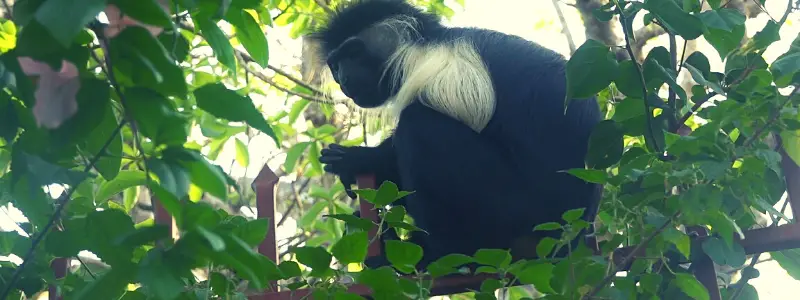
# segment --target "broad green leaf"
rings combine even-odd
[[[783,148],[790,157],[796,164],[800,165],[800,130],[787,130],[780,133]]]
[[[145,226],[137,228],[133,231],[118,237],[115,239],[115,243],[125,247],[136,247],[149,244],[162,239],[170,238],[170,228],[165,225],[157,224],[150,226]]]
[[[169,9],[162,8],[158,0],[109,0],[109,3],[117,6],[123,14],[128,16],[142,23],[162,27],[173,27],[174,25],[169,13]]]
[[[736,268],[741,267],[746,261],[746,256],[743,248],[738,243],[728,244],[721,239],[716,237],[711,237],[702,242],[702,249],[716,264],[723,265],[727,265]]]
[[[195,90],[194,93],[198,107],[208,112],[217,117],[233,121],[244,121],[249,125],[268,135],[278,144],[280,144],[280,140],[271,127],[254,105],[251,99],[247,96],[242,96],[233,91],[228,89],[221,83],[207,84]]]
[[[793,278],[796,280],[800,280],[800,249],[789,249],[780,251],[770,252],[770,256],[777,261],[780,266]]]
[[[416,265],[423,257],[423,249],[417,245],[412,243],[396,240],[387,240],[385,243],[385,249],[387,258],[392,265],[400,271],[407,274],[414,272]]]
[[[511,262],[512,258],[510,252],[506,250],[494,249],[479,249],[473,256],[476,262],[481,264],[490,266],[498,268],[504,268],[508,266]]]
[[[366,258],[369,242],[367,232],[363,231],[353,233],[344,236],[332,246],[331,251],[332,255],[343,264],[356,263],[363,262]]]
[[[35,19],[51,33],[53,37],[65,47],[69,47],[76,35],[106,7],[106,0],[52,0],[43,2],[36,11],[35,15]]]
[[[684,273],[676,273],[675,276],[676,277],[675,281],[677,286],[686,294],[696,300],[709,300],[709,295],[708,291],[693,275]]]
[[[188,172],[192,182],[199,187],[217,197],[223,199],[227,199],[227,192],[226,179],[224,173],[218,168],[212,165],[199,151],[178,147],[172,147],[164,150],[164,159],[168,161],[178,163],[185,168]]]
[[[570,169],[565,172],[570,174],[587,182],[592,183],[604,184],[607,180],[607,174],[604,170],[584,169]]]
[[[109,271],[97,276],[95,280],[90,281],[72,294],[75,299],[119,299],[125,291],[126,286],[135,279],[138,273],[133,264],[111,268]]]
[[[540,240],[536,247],[536,251],[537,255],[541,258],[545,257],[550,254],[556,245],[559,241],[551,237],[545,237],[541,239]]]
[[[242,240],[249,245],[255,247],[259,245],[266,237],[269,231],[269,218],[261,218],[257,219],[251,220],[246,221],[246,223],[238,225],[233,232],[238,238]]]
[[[670,242],[676,246],[676,247],[684,257],[689,258],[691,253],[691,241],[688,235],[678,230],[673,228],[669,228],[663,232],[664,239]]]
[[[216,23],[209,19],[200,17],[202,18],[192,18],[195,23],[197,28],[199,28],[203,36],[213,51],[219,61],[230,70],[236,70],[236,61],[234,55],[234,50],[224,32],[220,29]]]
[[[562,214],[562,219],[566,221],[567,223],[571,223],[575,221],[580,219],[583,214],[585,210],[585,208],[575,208],[577,209],[572,209],[567,211]]]
[[[293,172],[299,158],[304,153],[306,149],[310,144],[310,142],[299,142],[291,147],[286,153],[286,158],[284,164],[284,168],[287,173],[291,173]]]
[[[376,226],[372,221],[362,218],[357,217],[351,214],[336,214],[334,215],[326,215],[329,217],[344,221],[348,228],[352,227],[364,231],[368,231]]]
[[[554,222],[546,222],[548,223],[543,223],[539,224],[534,227],[533,231],[542,231],[559,230],[562,228],[561,224]]]
[[[110,59],[114,62],[113,67],[118,73],[118,80],[134,85],[151,88],[164,95],[184,98],[187,93],[186,79],[182,70],[170,57],[169,53],[159,40],[152,36],[149,31],[140,26],[129,26],[109,41]]]
[[[175,198],[182,198],[187,195],[189,189],[190,179],[188,170],[176,162],[159,159],[148,159],[145,162],[150,171],[158,177],[160,186],[166,191],[170,192]]]
[[[385,266],[377,269],[365,269],[356,274],[356,282],[367,286],[377,294],[395,294],[401,292],[401,287],[398,281],[398,277],[395,272],[391,267]]]
[[[102,175],[105,180],[113,180],[120,172],[122,157],[122,135],[114,131],[118,124],[117,118],[115,116],[110,105],[108,105],[105,112],[102,116],[102,121],[88,136],[86,142],[86,150],[94,155],[103,154],[95,165],[95,169]],[[111,141],[105,149],[102,148],[110,138]],[[101,150],[105,150],[101,154]]]
[[[123,191],[128,188],[146,184],[146,177],[144,172],[136,170],[122,170],[117,177],[112,180],[103,183],[98,187],[94,197],[99,202],[103,202],[108,200],[113,196]]]
[[[720,29],[712,28],[708,28],[704,31],[703,36],[717,51],[721,59],[723,59],[735,49],[739,47],[741,39],[745,36],[745,25],[736,25],[730,32]]]
[[[588,98],[593,96],[608,86],[616,77],[618,66],[617,62],[613,55],[609,50],[609,47],[596,40],[589,39],[577,49],[573,56],[569,60],[566,65],[567,89],[565,104],[565,109],[572,99]]]
[[[128,101],[128,109],[133,118],[136,122],[138,130],[145,136],[153,140],[156,144],[173,145],[180,145],[186,142],[188,131],[187,127],[189,119],[186,115],[179,113],[175,107],[172,101],[152,90],[139,87],[127,89],[125,93]]]
[[[461,254],[449,254],[436,260],[435,263],[445,267],[459,267],[465,264],[476,262],[473,258],[469,256]]]
[[[554,274],[554,265],[547,263],[531,263],[515,273],[519,280],[523,284],[531,284],[535,286],[537,291],[544,293],[555,293],[551,285],[551,280]]]
[[[800,69],[800,52],[796,52],[782,57],[773,62],[770,66],[770,71],[775,79],[775,84],[779,87],[785,87],[791,84],[793,79]]]
[[[249,166],[249,153],[246,144],[237,138],[235,138],[236,159],[242,167],[246,167]]]
[[[698,16],[708,28],[714,28],[724,30],[730,32],[736,26],[744,24],[746,18],[738,10],[727,8],[716,10],[709,10],[701,12]]]
[[[297,277],[302,275],[302,271],[299,266],[297,262],[291,261],[282,261],[278,266],[281,271],[286,277],[286,278],[290,278]]]
[[[262,68],[266,68],[269,60],[269,52],[267,40],[259,25],[250,13],[244,10],[229,10],[225,19],[235,27],[236,31],[236,38],[239,40],[255,62],[259,64]]]
[[[332,260],[332,255],[323,248],[321,247],[310,247],[306,246],[296,248],[292,251],[296,254],[296,258],[298,262],[313,269],[312,274],[325,274],[330,268],[330,264]]]
[[[322,210],[328,207],[328,202],[320,201],[315,203],[312,207],[308,209],[298,221],[297,226],[301,228],[307,228],[311,225],[316,221],[317,221]]]
[[[704,26],[703,22],[696,16],[686,12],[678,6],[677,2],[670,0],[649,0],[644,2],[644,8],[657,17],[666,28],[688,40],[693,40],[702,35]]]

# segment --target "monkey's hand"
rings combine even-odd
[[[355,176],[368,172],[370,167],[374,162],[376,148],[372,148],[355,146],[356,147],[346,147],[336,144],[331,144],[327,148],[322,150],[319,160],[321,163],[325,164],[324,171],[337,175],[344,186],[347,195],[354,199],[358,196],[352,191],[351,186],[356,183]]]

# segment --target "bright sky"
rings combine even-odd
[[[455,26],[472,26],[486,28],[517,35],[536,42],[568,56],[569,50],[565,37],[561,32],[561,24],[551,1],[511,0],[466,0],[466,8],[462,10],[451,0],[446,0],[447,5],[457,12],[449,24]],[[253,177],[270,158],[268,166],[275,170],[283,163],[285,155],[279,153],[271,140],[262,134],[250,140],[250,166],[246,169],[238,165],[229,163],[236,157],[233,142],[228,142],[216,161],[235,178],[244,176]],[[789,296],[800,289],[800,282],[793,279],[773,261],[757,265],[762,277],[749,281],[757,288],[761,299],[797,299],[797,295]],[[270,63],[288,70],[299,65],[300,41],[287,39],[288,28],[268,29],[267,35],[270,42]],[[767,61],[772,61],[776,57],[787,50],[791,42],[800,32],[798,14],[793,14],[781,31],[781,41],[772,46],[765,54]],[[583,26],[577,11],[573,8],[562,3],[561,7],[576,45],[580,45],[585,39]],[[14,222],[25,222],[24,217],[14,208],[1,207],[0,212],[0,231],[19,231]],[[253,94],[256,105],[262,104],[268,115],[289,108],[283,105],[283,96],[267,98]],[[777,20],[785,10],[787,0],[771,0],[766,2],[766,11]],[[709,58],[713,69],[721,70],[723,65],[713,49],[703,41],[699,47]],[[748,35],[751,36],[764,25],[769,18],[763,14],[757,18],[748,20]],[[288,220],[277,232],[279,238],[295,235],[296,223],[292,220]],[[651,41],[646,48],[668,45],[664,39]],[[204,138],[197,128],[191,138],[199,141]],[[302,131],[306,125],[300,122],[294,127]],[[247,137],[239,134],[238,138],[247,141]],[[636,20],[641,26],[641,16]],[[294,178],[282,178],[287,182]],[[558,1],[573,3],[574,0]],[[361,134],[355,130],[353,134]],[[246,211],[248,215],[254,212]],[[59,191],[52,191],[57,195]]]

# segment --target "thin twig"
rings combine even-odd
[[[274,66],[268,64],[267,68],[297,84],[317,94],[324,95],[325,93],[321,90],[286,72]],[[238,49],[233,49],[240,54],[245,61],[250,62],[255,62],[253,58],[247,53]],[[333,99],[330,100],[334,101]]]
[[[567,40],[569,47],[571,56],[576,50],[576,46],[573,40],[573,38],[568,26],[568,24],[559,4],[559,0],[552,0],[552,2],[562,26],[562,30]]]
[[[244,59],[239,53],[235,53],[237,58],[242,62],[243,67],[245,71],[260,79],[262,81],[272,86],[281,91],[291,95],[300,97],[313,102],[329,104],[333,104],[337,103],[336,101],[329,99],[322,98],[302,93],[296,92],[282,86],[267,76],[262,73],[256,71],[249,67]]]

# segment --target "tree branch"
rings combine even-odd
[[[247,63],[243,57],[238,52],[234,55],[243,63],[243,67],[246,72],[250,74],[281,91],[291,95],[300,97],[307,100],[319,103],[331,104],[340,103],[334,100],[323,98],[296,92],[282,86],[267,76],[262,73],[256,71],[247,65]]]

